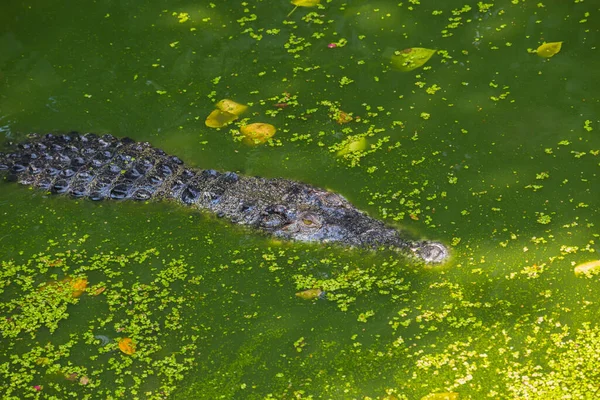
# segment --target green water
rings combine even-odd
[[[452,247],[452,263],[432,269],[388,252],[373,253],[325,246],[278,242],[173,204],[95,203],[55,197],[10,183],[0,183],[0,391],[5,398],[344,399],[419,399],[431,393],[456,392],[460,399],[569,398],[592,399],[600,395],[599,277],[574,276],[575,265],[599,259],[600,160],[598,54],[600,9],[595,1],[538,2],[518,0],[486,3],[450,1],[388,1],[325,2],[316,8],[297,7],[283,1],[159,2],[101,1],[75,5],[57,1],[7,2],[0,15],[0,121],[2,142],[18,141],[31,132],[89,131],[146,140],[194,166],[299,180],[339,192],[369,214],[403,228],[413,236],[440,240]],[[239,121],[219,130],[205,127],[204,120],[223,97],[251,106]],[[439,50],[425,65],[408,73],[394,69],[390,61],[395,52],[417,47]],[[266,121],[279,129],[270,143],[251,147],[240,141],[239,125]],[[531,53],[544,42],[563,42],[560,52],[547,59]],[[318,287],[327,291],[326,299],[302,300],[295,292]],[[337,150],[364,137],[366,148],[340,157]],[[76,298],[71,283],[80,278],[88,279],[88,292]],[[122,338],[132,338],[136,352],[127,356],[117,346]],[[348,124],[335,122],[340,110],[354,117]]]

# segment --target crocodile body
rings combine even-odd
[[[169,155],[145,142],[137,142],[128,138],[116,138],[110,135],[103,135],[71,133],[67,135],[30,135],[30,141],[18,145],[12,153],[0,154],[0,172],[4,172],[7,180],[78,198],[124,200],[129,199],[138,200],[171,199],[184,205],[211,212],[234,223],[248,226],[284,239],[312,242],[337,243],[348,246],[369,248],[390,247],[416,255],[429,264],[447,261],[448,252],[445,246],[437,242],[407,240],[396,230],[360,211],[338,194],[306,184],[281,178],[271,179],[239,175],[235,173],[187,168],[179,158]]]

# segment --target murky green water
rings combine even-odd
[[[273,241],[173,204],[95,203],[51,196],[10,183],[0,183],[0,390],[5,398],[344,399],[419,399],[431,393],[457,393],[460,399],[569,398],[593,399],[600,395],[599,279],[574,276],[575,265],[599,259],[600,154],[598,81],[599,7],[594,1],[539,2],[515,0],[490,3],[463,2],[373,1],[326,2],[315,8],[295,7],[287,2],[259,1],[210,3],[105,1],[76,5],[53,1],[9,2],[0,15],[0,120],[3,142],[17,141],[30,132],[90,131],[147,140],[196,167],[299,180],[339,192],[368,213],[402,227],[413,236],[442,240],[453,248],[453,261],[447,267],[427,268],[395,255]],[[219,130],[207,128],[203,121],[222,97],[251,105],[243,119]],[[409,72],[396,71],[389,62],[395,51],[419,47],[439,50],[424,66]],[[271,143],[252,147],[240,142],[239,123],[268,122],[279,128]],[[532,53],[541,43],[563,41],[561,52],[548,59]],[[318,287],[327,291],[327,298],[308,302],[295,296],[296,291]],[[343,157],[336,154],[345,144],[365,138],[368,147]],[[132,338],[136,351],[129,356],[118,348],[122,338]],[[88,291],[73,298],[75,281],[86,278]],[[338,124],[339,110],[352,115],[352,122]]]

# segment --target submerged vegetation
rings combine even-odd
[[[10,142],[28,132],[76,129],[117,134],[147,140],[196,166],[305,181],[340,192],[360,208],[414,234],[451,244],[453,261],[443,266],[420,266],[395,254],[276,242],[171,204],[77,202],[0,182],[0,391],[6,399],[38,398],[385,399],[590,399],[600,396],[599,253],[598,248],[600,140],[598,133],[598,83],[592,80],[599,24],[593,4],[579,0],[551,3],[516,0],[490,3],[446,1],[433,6],[416,0],[398,2],[256,1],[180,5],[172,10],[157,2],[115,7],[93,4],[76,9],[13,5],[5,11],[7,33],[0,36],[1,133]],[[30,44],[51,34],[47,21],[58,27],[73,25],[72,34],[61,39],[61,47]]]

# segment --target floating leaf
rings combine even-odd
[[[422,400],[458,400],[459,396],[460,395],[456,392],[447,392],[443,393],[432,393],[425,396],[420,399]]]
[[[39,289],[40,291],[44,291],[51,288],[57,292],[62,293],[66,293],[70,292],[72,297],[78,297],[82,295],[86,290],[88,283],[87,278],[78,278],[66,277],[59,282],[55,281],[48,282]]]
[[[77,278],[75,279],[67,278],[70,284],[70,286],[72,290],[72,297],[78,297],[82,295],[85,291],[87,287],[88,283],[87,279],[85,278]]]
[[[577,275],[590,275],[595,274],[600,272],[600,260],[597,260],[593,261],[577,265],[574,269],[574,273]]]
[[[319,288],[314,288],[316,289],[310,289],[299,292],[296,293],[296,296],[306,300],[312,300],[318,298],[323,295],[324,292]]]
[[[97,296],[103,293],[106,289],[106,287],[102,286],[96,288],[91,291],[91,295],[96,296]]]
[[[320,2],[320,0],[291,0],[291,4],[295,5],[294,9],[286,16],[288,17],[299,7],[312,7],[317,6]]]
[[[394,67],[401,71],[406,72],[416,69],[424,65],[436,52],[435,50],[424,48],[408,48],[401,51],[396,51],[391,60]]]
[[[205,126],[213,128],[219,128],[223,127],[238,118],[237,115],[231,113],[226,111],[218,110],[220,109],[214,109],[205,120]]]
[[[541,57],[545,58],[549,58],[560,52],[562,46],[562,42],[552,42],[548,43],[544,43],[537,48],[536,53]]]
[[[354,140],[352,140],[345,144],[343,148],[337,152],[337,156],[342,156],[351,153],[362,151],[366,148],[367,144],[366,138],[362,137],[359,138]]]
[[[243,113],[248,109],[248,105],[241,104],[229,99],[221,99],[216,105],[217,109],[221,110],[221,111],[233,114],[237,116],[241,115]]]
[[[119,349],[124,353],[128,355],[131,355],[135,353],[135,345],[132,340],[131,338],[123,338],[119,340],[118,345]]]
[[[77,380],[78,378],[78,374],[74,372],[70,373],[64,373],[64,378],[69,381],[73,382]]]
[[[334,116],[337,123],[339,124],[343,124],[351,122],[353,119],[353,117],[347,113],[343,111],[339,110]]]
[[[241,133],[245,136],[245,142],[249,144],[260,144],[265,142],[275,134],[276,129],[273,125],[266,123],[253,123],[248,125],[242,126],[240,129]]]
[[[319,4],[320,2],[320,0],[292,0],[291,3],[296,6],[309,7],[313,7]]]

